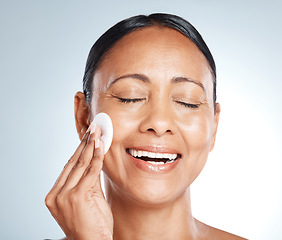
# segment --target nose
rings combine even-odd
[[[151,133],[159,137],[160,137],[166,134],[174,134],[174,129],[175,127],[173,121],[173,114],[170,109],[166,104],[158,103],[154,104],[151,104],[146,111],[145,117],[143,118],[141,123],[140,126],[140,131],[144,133]]]

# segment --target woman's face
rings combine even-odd
[[[214,113],[213,92],[213,81],[207,60],[197,47],[186,37],[174,30],[167,28],[150,27],[136,31],[122,38],[107,55],[99,69],[95,72],[93,95],[91,106],[93,116],[100,112],[105,112],[111,117],[114,128],[113,142],[110,149],[106,155],[103,169],[110,181],[112,190],[123,195],[144,203],[162,203],[174,200],[187,189],[203,168],[214,143],[218,121],[219,109]]]

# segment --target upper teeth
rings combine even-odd
[[[164,158],[168,159],[173,160],[177,158],[177,154],[161,153],[150,152],[146,151],[131,149],[129,149],[129,152],[132,156],[137,157],[141,157],[158,158]]]

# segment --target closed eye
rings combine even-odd
[[[120,102],[125,103],[133,103],[140,102],[146,99],[147,98],[124,98],[116,97]]]
[[[185,107],[193,109],[198,109],[200,105],[201,104],[193,104],[180,101],[177,101],[175,102]]]

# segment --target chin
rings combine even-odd
[[[143,205],[152,206],[152,207],[156,207],[169,204],[175,201],[181,194],[185,192],[186,189],[181,190],[183,191],[175,192],[175,188],[174,190],[163,187],[163,188],[159,186],[154,187],[150,186],[146,186],[142,188],[142,191],[138,192],[131,195],[134,199],[137,202]]]
[[[182,181],[183,184],[179,184],[179,178],[175,178],[175,180],[166,178],[141,178],[136,177],[134,178],[129,178],[125,181],[118,181],[113,177],[109,176],[106,172],[106,178],[107,192],[107,196],[111,195],[111,196],[119,198],[124,202],[131,202],[137,205],[149,207],[158,207],[169,204],[173,202],[182,195],[183,195],[189,186],[187,182]]]

